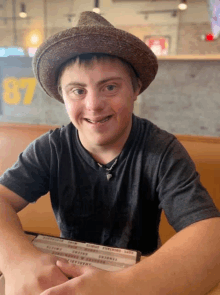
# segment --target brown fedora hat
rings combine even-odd
[[[51,97],[52,97],[63,103],[63,98],[59,95],[57,81],[59,70],[62,64],[68,60],[78,55],[85,53],[104,53],[119,57],[131,64],[136,71],[142,83],[142,87],[140,93],[146,89],[154,79],[158,69],[158,65],[156,56],[146,44],[134,35],[116,28],[100,15],[90,11],[86,11],[81,13],[78,23],[75,27],[62,31],[52,36],[40,45],[33,59],[33,70],[36,77],[43,90]]]

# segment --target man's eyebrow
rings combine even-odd
[[[111,80],[123,80],[123,78],[116,76],[112,76],[114,77],[110,77],[102,80],[97,83],[97,85],[100,85]],[[75,81],[73,81],[69,83],[64,87],[66,88],[70,86],[79,86],[86,87],[87,85],[87,84]]]

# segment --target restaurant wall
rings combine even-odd
[[[169,55],[188,54],[206,54],[219,53],[219,48],[220,38],[214,42],[208,43],[201,40],[201,35],[211,32],[211,28],[208,13],[208,6],[206,0],[188,0],[188,9],[184,11],[178,11],[177,16],[173,17],[171,13],[148,14],[147,19],[141,12],[145,11],[166,10],[177,8],[178,1],[149,2],[143,1],[132,1],[114,2],[111,0],[102,0],[100,4],[101,11],[104,17],[108,20],[115,26],[130,32],[134,34],[143,40],[146,35],[167,36],[170,38],[170,48]],[[93,9],[93,1],[89,0],[84,0],[66,1],[64,6],[63,1],[55,0],[47,1],[47,12],[46,29],[45,26],[43,1],[30,1],[26,3],[28,15],[29,19],[17,19],[16,28],[17,26],[17,46],[27,46],[27,41],[29,34],[33,30],[38,30],[42,36],[46,35],[48,37],[53,34],[62,30],[72,27],[77,21],[80,12]],[[14,41],[14,28],[11,18],[4,22],[2,18],[0,21],[0,29],[1,35],[0,46],[11,46]],[[2,15],[7,15],[9,18],[12,10],[11,1],[6,1],[5,11],[2,11]],[[69,21],[67,15],[72,14],[75,16]],[[17,1],[17,13],[20,8],[20,3]]]
[[[138,103],[139,116],[150,120],[161,128],[173,133],[195,135],[220,136],[220,111],[219,78],[220,60],[159,60],[159,69],[156,78],[149,87],[139,96]]]
[[[207,42],[201,39],[202,34],[207,34],[211,32],[210,25],[210,23],[206,22],[204,23],[180,23],[178,35],[179,37],[176,48],[177,52],[178,55],[185,54],[193,55],[194,54],[205,54],[203,55],[210,54],[220,54],[220,38],[217,39],[211,42]]]
[[[146,36],[161,36],[168,37],[169,39],[169,47],[168,54],[171,55],[176,55],[177,53],[178,28],[177,24],[174,23],[172,24],[161,25],[157,24],[150,24],[147,26],[139,26],[135,25],[131,26],[126,25],[117,27],[132,34],[138,37],[142,40],[144,41]]]
[[[22,123],[50,125],[65,125],[70,121],[65,109],[64,105],[46,95],[37,83],[34,77],[31,65],[32,63],[32,59],[28,57],[9,57],[7,58],[0,58],[0,122],[13,123]]]
[[[220,111],[219,88],[219,75],[220,61],[166,60],[159,60],[159,68],[157,76],[150,86],[139,96],[135,106],[135,114],[148,119],[160,127],[172,133],[201,135],[220,136],[220,124],[219,117]],[[22,57],[16,58],[0,58],[0,98],[0,122],[11,122],[35,124],[62,125],[68,124],[70,121],[65,109],[64,105],[46,95],[39,86],[33,80],[33,74],[31,66],[31,58]]]
[[[148,118],[159,126],[175,133],[219,136],[218,111],[218,79],[219,73],[217,69],[219,62],[185,61],[160,61],[158,75],[152,84],[139,98],[135,105],[135,114]],[[147,10],[172,9],[177,5],[172,1],[162,1],[158,7],[156,2],[135,1],[121,2],[116,3],[111,0],[102,0],[100,6],[103,16],[117,27],[133,34],[144,40],[145,35],[170,36],[170,55],[191,54],[220,54],[220,38],[212,42],[201,41],[201,35],[210,32],[210,26],[206,0],[198,0],[188,1],[188,10],[178,13],[176,17],[172,17],[170,13],[150,14],[147,19],[139,12]],[[26,105],[22,102],[25,94],[25,89],[20,89],[22,96],[18,103],[8,104],[4,99],[3,93],[4,91],[2,83],[0,89],[1,93],[0,100],[0,121],[36,124],[61,125],[69,122],[64,106],[45,95],[37,84],[31,104]],[[67,14],[72,13],[76,15],[85,10],[92,10],[92,1],[88,0],[66,1],[64,6],[62,0],[47,1],[48,17],[46,31],[44,27],[43,8],[43,1],[31,1],[26,3],[30,19],[17,21],[17,40],[19,46],[23,46],[27,35],[31,29],[38,29],[49,36],[64,29],[70,28],[72,24],[68,21]],[[24,65],[11,64],[6,65],[6,58],[3,66],[0,60],[0,77],[2,82],[7,75],[11,76],[13,72],[13,65],[16,69],[17,79],[24,78],[28,76],[33,77],[31,66],[31,59]],[[0,46],[11,46],[13,42],[13,25],[9,19],[6,24],[0,19],[1,42]],[[10,16],[11,2],[7,1],[8,8],[7,15]],[[19,3],[17,3],[17,12],[19,9]],[[78,20],[75,16],[73,23]]]

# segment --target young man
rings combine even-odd
[[[201,184],[194,164],[185,150],[174,136],[159,128],[147,120],[133,115],[134,102],[139,94],[146,89],[153,80],[157,71],[157,61],[155,56],[143,42],[131,34],[118,30],[99,15],[91,12],[83,12],[77,27],[56,34],[41,45],[34,59],[33,66],[36,77],[46,93],[65,104],[71,123],[66,126],[47,133],[31,143],[19,157],[17,163],[0,178],[0,231],[0,268],[4,273],[6,281],[6,294],[40,294],[44,295],[59,294],[107,295],[162,294],[204,294],[217,284],[220,279],[219,227],[220,223],[219,213],[207,192]],[[117,272],[107,272],[91,267],[80,267],[58,261],[56,257],[43,253],[35,248],[27,239],[23,233],[16,213],[30,202],[34,202],[50,190],[52,206],[63,237],[70,238],[107,245],[139,250],[145,255],[150,255],[146,259],[134,266]],[[170,223],[178,233],[158,249],[158,228],[162,209],[164,210]]]

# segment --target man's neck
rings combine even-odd
[[[90,153],[94,160],[98,163],[102,165],[106,165],[107,164],[117,157],[120,153],[122,151],[110,151],[112,152],[104,153],[97,153],[99,154]]]
[[[78,133],[79,139],[80,140],[82,145],[90,154],[94,159],[94,160],[100,164],[106,165],[107,164],[117,157],[121,152],[122,151],[131,131],[132,126],[132,122],[131,121],[128,127],[124,136],[117,138],[110,144],[103,145],[97,146],[99,145],[94,145],[88,144],[86,140],[83,140],[83,138],[81,138],[80,133]]]

